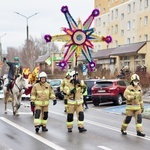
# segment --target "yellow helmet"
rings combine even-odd
[[[131,82],[135,80],[141,81],[140,80],[140,79],[138,75],[137,74],[133,74],[131,77]]]

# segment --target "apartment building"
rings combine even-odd
[[[125,52],[122,54],[117,53],[116,58],[116,64],[117,68],[121,68],[123,66],[127,64],[132,70],[134,72],[137,65],[146,65],[148,69],[149,73],[150,71],[150,63],[149,59],[150,55],[150,41],[150,31],[150,1],[148,0],[95,0],[95,8],[98,8],[100,11],[100,16],[98,16],[95,20],[94,25],[96,30],[96,34],[102,36],[111,35],[113,39],[112,43],[108,45],[104,43],[96,43],[95,46],[95,51],[111,48],[117,48],[123,45],[127,45],[127,46],[136,43],[146,42],[144,48],[142,47],[141,46],[142,50],[139,49],[140,47],[136,50],[136,53],[133,53],[129,55],[128,50],[126,54]],[[115,51],[114,49],[113,56],[115,56]],[[132,46],[129,47],[132,49]],[[125,62],[129,62],[128,64]],[[139,61],[136,60],[138,59]]]

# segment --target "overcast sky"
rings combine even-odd
[[[40,38],[41,38],[41,36],[48,33],[52,35],[60,34],[64,33],[60,31],[61,26],[62,27],[68,27],[65,17],[61,11],[60,12],[61,7],[67,5],[72,16],[76,21],[80,17],[83,23],[86,20],[91,13],[94,8],[94,0],[0,0],[0,38],[2,45],[3,52],[4,51],[6,51],[7,47],[12,46],[17,48],[18,47],[23,45],[25,41],[26,37],[26,33],[27,19],[13,12],[18,12],[23,15],[27,17],[28,17],[36,13],[38,13],[38,14],[28,19],[29,32],[29,36]],[[1,36],[6,33],[6,35],[2,37]],[[58,46],[62,45],[58,43]]]

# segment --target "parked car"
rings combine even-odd
[[[49,82],[53,89],[57,98],[61,100],[64,99],[64,95],[60,92],[60,86],[62,82],[62,79],[54,79],[50,81]]]
[[[106,102],[112,102],[116,105],[121,105],[125,99],[123,95],[126,88],[129,84],[126,80],[122,79],[109,79],[111,80],[107,80],[97,81],[96,83],[92,88],[92,100],[94,105],[97,106],[101,103]]]
[[[92,91],[92,86],[93,88],[94,84],[96,84],[96,81],[100,81],[100,79],[87,79],[85,80],[84,80],[88,87],[87,92],[86,101],[92,101],[91,95]]]

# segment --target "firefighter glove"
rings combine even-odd
[[[31,107],[34,108],[35,107],[35,103],[33,102],[31,102]]]
[[[145,112],[144,111],[144,108],[141,108],[141,113]]]
[[[74,88],[69,92],[72,94],[74,94],[76,91],[76,89]]]
[[[57,104],[57,100],[53,100],[53,105],[56,105]]]
[[[3,60],[3,64],[6,60],[6,59],[4,56]]]

